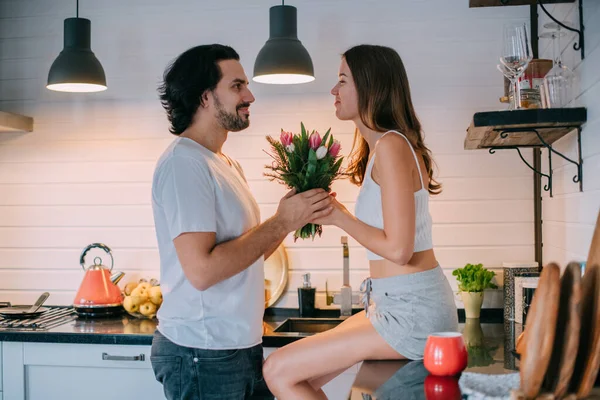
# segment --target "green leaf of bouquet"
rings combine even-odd
[[[328,155],[327,157],[321,160],[319,167],[319,172],[321,175],[327,172],[330,166],[329,159],[330,158]]]
[[[309,143],[308,136],[305,136],[305,137],[301,139],[301,157],[303,161],[303,162],[307,162],[309,155],[310,148]]]
[[[327,142],[328,137],[329,139],[330,132],[330,128],[325,134],[322,139],[322,145],[325,145]]]
[[[317,166],[317,158],[315,150],[311,149],[309,151],[308,161],[307,172],[306,176],[309,177],[313,174],[315,173]]]
[[[343,159],[343,157],[340,157],[335,163],[331,171],[333,175],[334,174],[337,174],[341,166]]]
[[[307,132],[303,123],[302,121],[301,123],[301,136],[302,140],[307,140],[308,138]]]

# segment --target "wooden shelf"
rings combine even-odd
[[[489,154],[495,154],[497,150],[509,149],[516,150],[523,162],[535,173],[547,179],[547,183],[543,188],[552,195],[553,180],[552,155],[554,154],[575,165],[577,170],[572,182],[579,184],[579,191],[583,190],[582,182],[583,164],[581,153],[581,135],[582,125],[587,121],[587,108],[557,108],[555,109],[531,109],[508,111],[497,111],[476,113],[467,132],[464,144],[464,149],[488,149]],[[577,132],[577,142],[578,158],[573,160],[554,149],[551,144],[573,130]],[[521,152],[521,148],[536,148],[538,147],[547,149],[548,165],[547,173],[540,171],[535,165],[531,165]]]
[[[580,127],[587,119],[587,108],[558,108],[556,109],[531,109],[508,111],[497,111],[476,113],[468,129],[464,144],[465,149],[507,148],[520,147],[545,147],[536,132],[536,130],[547,144],[551,144],[571,131]]]
[[[503,4],[501,0],[469,0],[469,8],[482,7],[487,7],[508,6],[531,5],[537,4],[537,0],[508,0],[507,4]],[[543,3],[544,5],[548,4],[567,3],[574,3],[576,0],[544,0]]]
[[[0,111],[0,132],[17,132],[24,131],[29,132],[33,131],[33,118],[17,114]]]

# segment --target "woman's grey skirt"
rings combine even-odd
[[[431,333],[446,331],[458,332],[458,317],[453,292],[440,266],[427,271],[376,279],[368,278],[360,285],[367,316],[376,330],[390,346],[407,359],[416,360],[422,359],[427,338]]]

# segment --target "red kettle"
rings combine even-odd
[[[111,274],[114,263],[114,259],[110,248],[102,243],[93,243],[86,247],[83,251],[80,257],[80,263],[85,272],[83,280],[75,297],[73,305],[75,309],[78,313],[91,316],[100,315],[109,315],[122,311],[123,296],[120,289],[117,284],[124,275],[123,271]],[[99,248],[103,250],[110,256],[111,262],[110,269],[102,264],[102,260],[99,256],[94,258],[94,263],[86,269],[85,262],[85,257],[89,250],[95,248]]]

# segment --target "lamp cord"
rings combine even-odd
[[[78,19],[79,15],[79,0],[76,0],[76,16]]]

